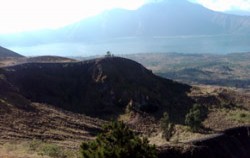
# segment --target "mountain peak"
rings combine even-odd
[[[0,58],[13,57],[21,57],[23,56],[15,52],[0,46]]]

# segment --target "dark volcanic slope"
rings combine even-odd
[[[186,92],[191,88],[189,86],[177,83],[173,81],[156,76],[150,71],[145,68],[141,65],[131,60],[116,57],[114,58],[106,58],[74,63],[29,63],[6,68],[5,68],[3,73],[9,83],[17,89],[18,89],[21,94],[32,101],[51,104],[72,111],[82,113],[93,116],[104,117],[117,116],[130,104],[132,109],[142,111],[151,112],[155,114],[160,111],[164,110],[168,110],[170,114],[179,113],[178,117],[170,116],[174,118],[181,118],[189,107],[190,99],[186,96]]]
[[[190,142],[191,145],[188,150],[188,148],[184,149],[172,148],[162,147],[160,148],[160,152],[158,156],[160,158],[172,157],[175,158],[230,158],[249,158],[250,152],[250,136],[249,134],[250,126],[243,126],[241,127],[240,127],[228,129],[215,136],[208,138],[203,139]]]
[[[0,58],[13,57],[23,57],[21,55],[16,53],[12,51],[7,49],[0,46]]]
[[[29,62],[40,63],[52,63],[67,62],[75,62],[76,60],[64,57],[56,56],[36,56],[38,57],[33,57],[27,58],[25,62]]]

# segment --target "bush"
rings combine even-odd
[[[186,114],[185,121],[186,125],[188,125],[191,129],[192,131],[196,131],[201,127],[202,123],[201,105],[197,104],[196,104],[190,109],[189,113]]]
[[[38,147],[39,149],[42,143],[42,141],[38,140],[32,140],[29,144],[29,150],[33,151],[37,151],[38,149]]]
[[[163,131],[163,137],[167,140],[165,141],[169,141],[172,136],[174,132],[174,124],[170,122],[169,116],[167,112],[166,111],[163,115],[163,116],[160,123],[161,123],[161,127]]]
[[[55,158],[59,158],[63,157],[63,152],[61,148],[55,144],[43,144],[42,146],[41,144],[40,151],[39,155],[45,155]]]
[[[85,142],[81,144],[81,153],[84,158],[129,158],[127,157],[136,158],[155,158],[157,157],[156,150],[155,146],[149,145],[148,139],[144,138],[142,139],[137,136],[122,122],[113,122],[103,127],[103,132],[97,136],[98,137],[94,140],[89,142]]]

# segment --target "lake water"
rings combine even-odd
[[[250,35],[218,35],[216,36],[183,36],[165,37],[161,37],[141,38],[137,37],[117,38],[92,42],[66,43],[56,43],[39,45],[31,46],[20,46],[8,47],[8,48],[27,56],[42,55],[50,55],[73,56],[85,56],[98,55],[105,54],[105,52],[110,51],[115,54],[123,54],[155,52],[167,52],[190,53],[215,53],[222,54],[240,52],[250,52]]]

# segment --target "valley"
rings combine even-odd
[[[163,77],[194,85],[196,84],[213,85],[221,86],[238,88],[246,90],[250,90],[250,66],[249,62],[250,58],[250,53],[233,53],[224,55],[208,54],[193,54],[171,53],[148,53],[150,54],[145,54],[125,55],[125,57],[132,59],[141,63],[146,67],[151,70],[155,73]]]

